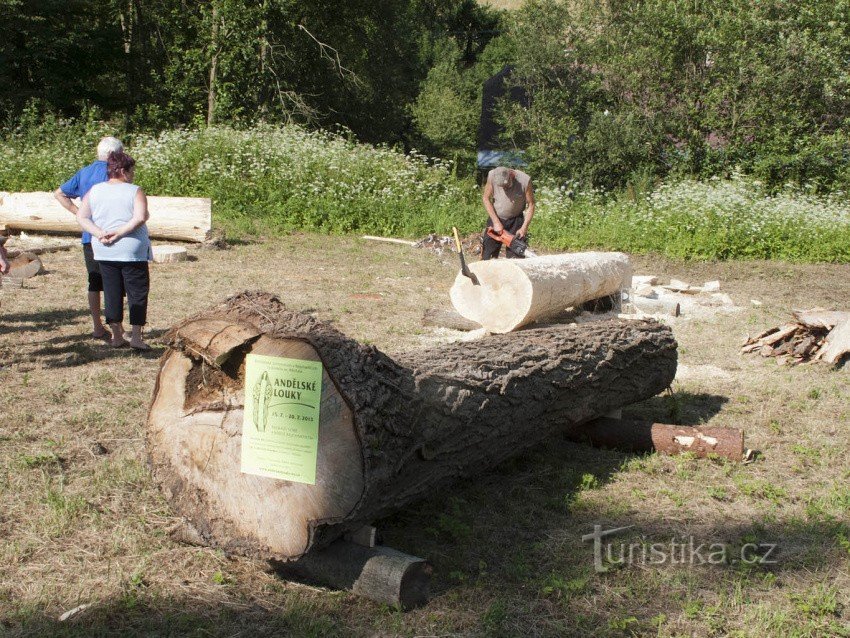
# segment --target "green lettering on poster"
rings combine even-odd
[[[317,457],[320,401],[322,390],[322,362],[249,354],[246,359],[244,412],[241,455],[241,472],[315,485]]]

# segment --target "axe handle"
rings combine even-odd
[[[454,236],[457,249],[459,253],[462,253],[462,245],[459,236],[457,228],[453,226],[452,228]]]

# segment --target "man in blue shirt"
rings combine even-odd
[[[110,152],[123,152],[123,144],[115,137],[103,137],[97,147],[97,160],[74,174],[70,179],[55,190],[54,195],[61,205],[72,214],[76,216],[78,208],[71,199],[82,199],[95,184],[107,181],[107,159]],[[84,258],[88,274],[88,303],[93,324],[93,337],[110,341],[111,335],[104,325],[101,316],[101,295],[103,284],[99,267],[93,256],[91,245],[92,238],[89,233],[83,231],[82,242]]]

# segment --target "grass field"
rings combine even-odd
[[[627,411],[651,419],[744,428],[748,446],[761,452],[753,464],[626,454],[590,448],[561,439],[378,523],[387,545],[430,559],[435,567],[432,600],[426,607],[406,613],[351,596],[280,580],[265,564],[173,542],[167,534],[178,522],[147,475],[142,429],[162,346],[149,355],[110,350],[88,338],[82,258],[75,250],[45,257],[48,272],[21,289],[0,291],[0,391],[4,413],[0,427],[0,633],[7,636],[781,636],[850,636],[850,375],[815,365],[786,369],[769,360],[737,354],[743,336],[784,321],[793,307],[847,308],[850,286],[849,265],[793,265],[777,262],[682,263],[654,257],[635,257],[636,271],[700,282],[717,278],[744,312],[675,322],[682,366],[671,397],[657,397]],[[280,239],[240,243],[227,252],[192,250],[193,262],[154,266],[149,328],[154,339],[179,319],[242,289],[264,289],[279,294],[288,305],[333,322],[344,332],[389,352],[429,346],[434,334],[419,324],[423,308],[447,303],[446,292],[457,270],[454,259],[400,246],[372,244],[350,237],[295,234]],[[615,538],[625,543],[721,543],[733,557],[747,544],[776,543],[774,564],[630,565],[595,574],[591,546],[580,539],[596,526],[635,526]],[[83,603],[91,606],[63,623],[57,616]],[[359,293],[380,293],[381,301],[353,297]]]

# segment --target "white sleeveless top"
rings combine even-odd
[[[93,186],[89,192],[88,196],[94,224],[106,232],[117,230],[132,219],[135,197],[139,187],[134,184],[122,182],[116,183],[104,182]],[[92,249],[95,260],[128,262],[152,260],[152,250],[146,223],[142,225],[110,246],[105,246],[96,239],[92,239]]]

